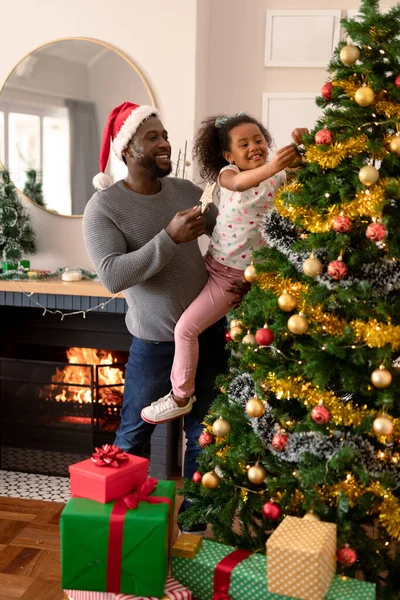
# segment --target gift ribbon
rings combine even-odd
[[[250,556],[250,552],[243,550],[235,550],[220,561],[215,567],[213,585],[214,592],[212,600],[231,600],[228,594],[230,583],[231,575],[234,568],[244,560]]]
[[[129,455],[121,450],[120,448],[115,445],[105,444],[100,448],[96,448],[91,458],[92,462],[97,466],[102,467],[107,466],[115,468],[119,468],[122,463],[128,460]]]
[[[158,485],[158,480],[154,478],[149,478],[135,493],[116,500],[110,516],[106,581],[106,591],[113,593],[120,593],[122,553],[124,524],[125,515],[128,509],[135,510],[138,506],[139,502],[146,502],[152,504],[166,503],[169,506],[168,550],[168,563],[169,561],[173,519],[172,510],[172,504],[170,499],[166,497],[149,496]]]

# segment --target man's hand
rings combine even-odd
[[[292,131],[291,135],[293,142],[297,145],[301,145],[303,142],[303,135],[309,135],[309,130],[306,128],[297,128]]]
[[[205,233],[205,220],[201,215],[201,206],[197,206],[193,208],[183,211],[177,213],[166,228],[166,231],[173,241],[177,244],[185,243],[196,239]]]
[[[251,287],[251,283],[244,280],[235,280],[232,284],[230,288],[227,289],[228,292],[235,294],[235,298],[232,300],[231,304],[233,308],[237,307],[240,304],[244,297],[249,291]]]

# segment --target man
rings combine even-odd
[[[103,191],[96,192],[85,208],[83,223],[84,237],[88,252],[97,273],[104,286],[112,293],[123,291],[128,305],[126,322],[133,339],[126,371],[124,401],[115,443],[124,450],[137,455],[150,457],[150,438],[155,426],[142,420],[140,414],[142,409],[171,391],[170,373],[174,355],[174,327],[181,314],[201,291],[207,281],[207,274],[197,240],[204,233],[211,234],[217,214],[216,205],[211,205],[206,216],[202,217],[198,203],[203,191],[187,180],[166,177],[171,173],[171,149],[167,134],[155,108],[125,103],[111,113],[104,133],[100,157],[101,172],[93,181]],[[184,467],[184,477],[191,477],[197,468],[196,458],[199,451],[198,440],[203,428],[201,423],[213,399],[216,375],[225,371],[227,358],[225,349],[224,322],[219,322],[199,337],[200,357],[196,382],[196,400],[190,413],[184,416],[184,428],[187,440]],[[111,138],[116,155],[126,163],[128,170],[126,179],[109,186],[110,181],[104,173],[107,164]]]

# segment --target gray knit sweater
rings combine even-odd
[[[162,188],[157,195],[141,195],[132,191],[121,181],[102,191],[95,193],[86,206],[83,219],[83,233],[89,256],[102,283],[112,293],[123,291],[128,305],[126,323],[129,331],[138,338],[155,341],[172,341],[174,337],[174,327],[182,313],[199,293],[206,283],[207,274],[197,240],[177,245],[172,241],[165,229],[176,213],[197,205],[203,191],[189,181],[171,177],[160,179]],[[206,220],[207,233],[211,234],[216,219],[217,207],[211,204]]]

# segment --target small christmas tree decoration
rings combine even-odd
[[[258,330],[255,335],[256,342],[262,347],[265,347],[271,344],[274,340],[274,332],[265,324],[263,328]]]
[[[392,420],[383,414],[376,418],[373,423],[373,427],[374,431],[377,435],[381,435],[385,436],[392,435],[394,428]]]
[[[320,404],[314,407],[311,411],[311,417],[316,424],[320,425],[327,424],[330,420],[331,419],[331,415],[328,409],[325,408],[321,402]]]
[[[366,230],[366,237],[371,241],[376,242],[381,241],[386,238],[387,232],[385,227],[382,223],[376,222],[372,222],[374,223],[369,224]]]
[[[210,472],[205,473],[202,478],[202,485],[207,489],[215,489],[219,486],[220,482],[220,478],[218,476],[214,471],[210,471]]]
[[[400,87],[400,74],[398,75],[397,75],[395,79],[395,83],[396,87]]]
[[[196,471],[193,475],[192,478],[193,482],[197,484],[201,483],[202,481],[202,476],[200,472]]]
[[[245,271],[244,272],[244,277],[248,282],[252,283],[256,280],[257,276],[255,267],[253,261],[252,261],[250,265],[246,267]]]
[[[353,45],[346,45],[341,49],[340,54],[340,59],[344,64],[349,65],[354,64],[360,57],[360,51],[358,47]]]
[[[375,166],[370,165],[366,165],[360,169],[358,177],[362,184],[369,186],[374,185],[378,181],[380,176],[379,174],[379,170],[374,167]]]
[[[310,511],[305,514],[303,518],[304,520],[315,521],[320,521],[319,517],[314,512]]]
[[[295,169],[299,167],[303,164],[303,158],[301,154],[299,153],[297,153],[297,155],[293,161],[289,166],[288,168],[291,169]]]
[[[41,206],[45,208],[45,204],[43,196],[43,192],[42,183],[40,177],[35,169],[29,169],[26,173],[26,180],[25,185],[23,189],[23,194],[31,200]]]
[[[240,338],[244,332],[244,330],[243,328],[239,326],[234,326],[236,327],[231,327],[230,332],[230,334],[232,341],[237,342],[241,339]]]
[[[321,274],[323,270],[323,266],[320,260],[311,254],[309,258],[304,261],[302,266],[304,274],[310,277],[316,277]]]
[[[324,145],[322,144],[328,145],[332,144],[333,140],[333,134],[329,129],[325,128],[320,130],[315,134],[315,141],[317,145]]]
[[[307,320],[303,314],[299,313],[291,316],[288,321],[288,328],[290,332],[297,335],[301,335],[305,333],[308,329],[309,324]]]
[[[199,445],[203,448],[215,442],[215,440],[214,436],[210,433],[206,431],[204,431],[199,437]]]
[[[400,156],[400,136],[398,135],[394,137],[393,137],[391,141],[390,142],[389,147],[391,151]]]
[[[257,485],[261,485],[265,480],[267,475],[265,468],[261,465],[257,463],[257,464],[249,468],[247,472],[247,475],[250,482]]]
[[[332,222],[332,227],[335,232],[340,233],[346,233],[351,230],[352,226],[352,222],[349,217],[342,215],[335,217]]]
[[[343,261],[341,255],[337,260],[333,261],[328,264],[327,271],[331,278],[337,281],[342,279],[346,276],[347,272],[347,268]]]
[[[214,433],[217,437],[223,437],[229,434],[231,427],[229,423],[229,422],[222,418],[218,418],[213,424],[212,428]]]
[[[279,296],[278,300],[278,304],[280,309],[285,312],[290,312],[294,310],[297,306],[297,301],[296,297],[288,293],[285,292]]]
[[[267,519],[271,520],[275,520],[279,519],[282,513],[282,512],[281,508],[279,504],[273,501],[268,501],[263,505],[262,510],[263,516]]]
[[[281,432],[278,432],[274,435],[271,443],[275,450],[279,451],[279,452],[283,451],[286,447],[288,441],[288,437],[286,433],[283,431],[279,431]]]
[[[321,93],[322,96],[325,100],[330,101],[332,98],[333,85],[331,81],[327,82],[322,86]]]
[[[391,384],[392,380],[392,376],[391,372],[384,367],[384,365],[380,365],[380,367],[372,372],[371,377],[371,382],[376,388],[383,389],[387,387]]]
[[[249,329],[247,333],[242,340],[242,343],[246,345],[257,345],[257,343],[256,338],[254,334],[253,335]]]
[[[365,107],[372,105],[375,100],[375,93],[372,88],[366,85],[359,88],[355,93],[354,99],[360,106]]]
[[[229,324],[230,329],[234,328],[235,327],[242,327],[243,325],[241,321],[237,319],[232,319]]]
[[[338,548],[337,553],[337,561],[341,564],[347,567],[352,566],[357,560],[357,554],[355,550],[346,545],[346,546]]]
[[[265,413],[265,403],[262,401],[256,396],[255,396],[248,401],[245,408],[248,415],[253,418],[258,418],[262,417]]]
[[[224,336],[225,334],[225,341],[228,343],[232,341],[232,337],[230,331],[228,330],[226,330]]]

